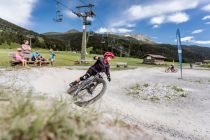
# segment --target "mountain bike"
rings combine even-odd
[[[174,68],[169,67],[164,71],[167,73],[172,72],[170,73],[174,73],[178,72],[178,69],[174,67]]]
[[[104,94],[107,88],[107,84],[105,80],[103,79],[103,75],[101,73],[97,73],[95,76],[91,76],[91,77],[83,81],[82,81],[78,84],[71,87],[67,90],[67,93],[73,96],[73,100],[76,105],[81,106],[86,106],[91,104],[95,102],[101,98]]]

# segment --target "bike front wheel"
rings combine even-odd
[[[80,89],[82,90],[78,90],[77,93],[75,93],[76,96],[74,97],[74,101],[76,105],[81,106],[86,106],[92,104],[101,98],[104,94],[106,90],[107,86],[106,81],[101,78],[96,78],[94,81],[89,84],[89,86],[85,85],[83,85]]]

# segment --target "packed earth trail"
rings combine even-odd
[[[155,134],[164,136],[168,139],[199,140],[206,140],[210,139],[210,71],[206,70],[198,70],[184,69],[183,74],[183,79],[179,79],[180,75],[179,73],[165,73],[163,68],[147,68],[142,67],[137,69],[117,71],[112,71],[111,74],[112,81],[108,85],[105,95],[97,102],[91,106],[99,112],[111,115],[115,115],[129,123],[137,124],[152,134]],[[10,71],[2,69],[0,73],[0,85],[3,86],[25,91],[26,92],[30,91],[34,94],[60,98],[70,98],[66,93],[69,83],[85,73],[85,70],[70,69],[62,68],[30,68],[32,69],[18,70],[14,70]],[[138,87],[138,96],[131,94],[131,89],[137,85]]]

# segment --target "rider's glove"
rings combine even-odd
[[[108,75],[107,79],[110,83],[111,81],[111,77],[109,76]]]
[[[98,60],[98,56],[94,56],[93,58],[94,60]]]

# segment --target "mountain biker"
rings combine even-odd
[[[100,57],[96,56],[93,57],[94,60],[97,60],[95,64],[90,67],[84,76],[81,77],[75,81],[69,84],[70,88],[71,87],[77,84],[81,81],[88,79],[90,77],[95,75],[100,72],[105,72],[106,76],[107,74],[107,79],[110,83],[111,79],[110,74],[110,67],[109,63],[114,57],[115,59],[115,55],[111,52],[106,52],[105,54],[104,52],[104,57]]]
[[[173,63],[170,68],[172,72],[175,68],[174,64]]]

